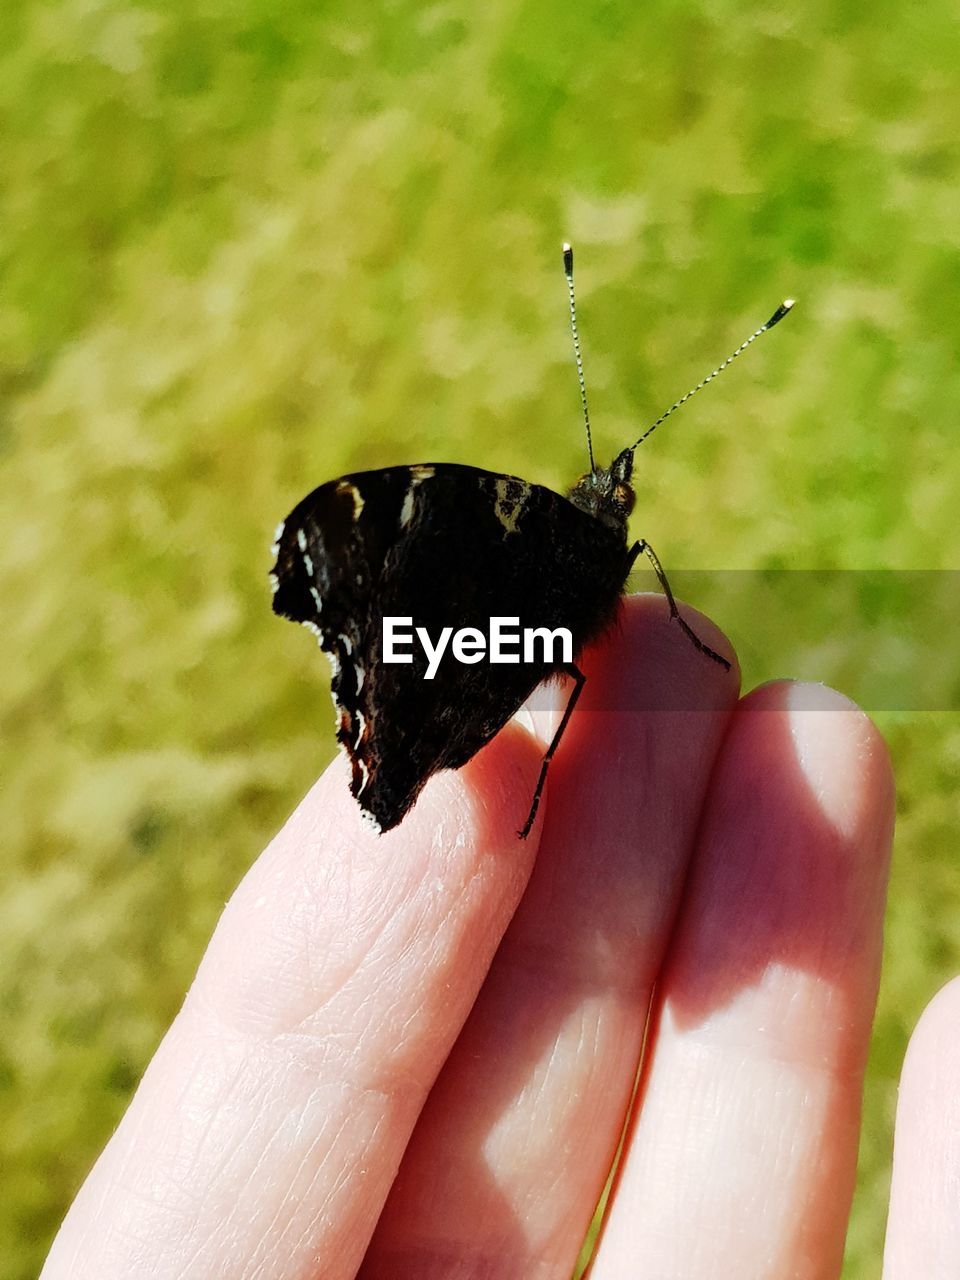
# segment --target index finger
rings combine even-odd
[[[43,1271],[45,1280],[124,1277],[312,1276],[321,1260],[325,1280],[347,1280],[356,1270],[420,1109],[464,1021],[529,875],[539,836],[517,840],[517,816],[528,804],[541,758],[538,743],[512,725],[462,771],[434,778],[403,827],[381,837],[365,826],[347,789],[345,762],[333,763],[242,882],[224,912],[185,1004],[160,1046],[126,1115],[70,1210]]]

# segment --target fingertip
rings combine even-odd
[[[676,628],[676,621],[671,617],[668,599],[659,591],[633,593],[623,598],[623,610],[626,615],[644,618],[648,625],[663,625],[669,628]],[[736,658],[732,643],[716,622],[696,607],[678,597],[675,602],[681,615],[700,634],[702,639],[728,658]]]
[[[729,708],[737,699],[740,676],[736,655],[727,637],[705,616],[683,604],[678,605],[683,620],[695,635],[692,639],[672,616],[664,596],[652,593],[625,597],[620,610],[610,627],[585,649],[578,662],[587,679],[581,706],[585,709],[625,711],[699,711],[714,712]]]
[[[892,766],[886,742],[872,719],[846,695],[821,683],[777,679],[757,687],[741,700],[739,714],[761,711],[778,713],[787,730],[798,777],[816,799],[820,812],[837,834],[849,841],[863,841],[865,837],[874,836],[867,846],[883,853],[889,844],[895,803],[895,790]]]
[[[939,990],[926,1006],[909,1040],[901,1078],[901,1105],[922,1105],[926,1099],[938,1098],[942,1101],[956,1099],[960,1111],[960,977],[955,977]]]
[[[523,861],[537,849],[542,825],[542,812],[538,812],[537,819],[527,839],[522,842],[518,835],[529,813],[543,756],[543,748],[535,726],[533,731],[515,717],[459,772],[440,776],[459,791],[467,822],[490,832],[496,847],[512,847],[511,842],[527,846]]]
[[[414,858],[417,851],[441,845],[457,848],[468,842],[498,848],[509,844],[511,836],[528,811],[542,754],[538,740],[525,726],[510,722],[460,770],[441,770],[432,776],[398,826],[381,833],[349,791],[350,765],[341,754],[336,757],[306,795],[278,837],[277,843],[302,845],[307,853],[311,849],[339,849],[339,858],[356,860],[366,850],[378,849],[377,865],[388,848],[397,857]]]

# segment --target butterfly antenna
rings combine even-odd
[[[753,333],[716,368],[666,410],[639,438],[634,445],[630,447],[630,451],[634,450],[660,425],[693,396],[716,378],[760,336],[772,328],[782,320],[794,306],[794,299],[785,299],[767,321]]]
[[[596,476],[596,470],[592,446],[592,438],[581,352],[577,325],[573,273],[573,248],[568,242],[563,244],[563,262],[568,291],[571,326],[582,407],[586,431],[591,475]]]

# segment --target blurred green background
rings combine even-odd
[[[311,637],[271,616],[266,575],[274,524],[312,485],[348,469],[426,460],[470,462],[564,488],[585,463],[558,245],[576,242],[581,326],[599,457],[606,460],[768,315],[785,293],[802,299],[793,317],[640,452],[636,522],[694,603],[710,608],[709,583],[687,590],[682,569],[905,570],[858,594],[837,625],[831,592],[804,589],[788,610],[759,610],[722,592],[713,611],[745,655],[745,683],[795,670],[797,628],[824,635],[805,671],[857,693],[848,644],[883,617],[911,572],[960,564],[958,419],[958,38],[953,4],[771,3],[494,0],[478,5],[240,0],[4,0],[0,34],[0,433],[3,630],[2,820],[7,851],[0,906],[0,1274],[34,1276],[58,1222],[178,1005],[225,897],[333,750],[325,670]],[[960,965],[960,893],[955,867],[959,750],[956,615],[931,606],[924,623],[945,677],[931,701],[878,714],[895,756],[901,795],[884,980],[867,1088],[860,1180],[845,1275],[878,1273],[897,1080],[907,1035],[925,1002]]]

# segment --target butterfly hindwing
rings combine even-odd
[[[429,464],[353,474],[319,487],[297,506],[277,533],[274,611],[313,628],[333,667],[332,691],[338,716],[337,737],[352,762],[351,791],[383,831],[400,822],[428,778],[439,769],[460,766],[496,734],[540,681],[562,667],[564,662],[461,663],[447,647],[433,679],[426,679],[427,656],[416,638],[408,648],[411,663],[383,662],[383,616],[412,619],[406,630],[424,626],[434,643],[444,627],[473,627],[488,635],[491,616],[518,618],[520,627],[569,628],[576,651],[611,620],[629,565],[622,537],[554,491],[512,477],[454,464]]]

